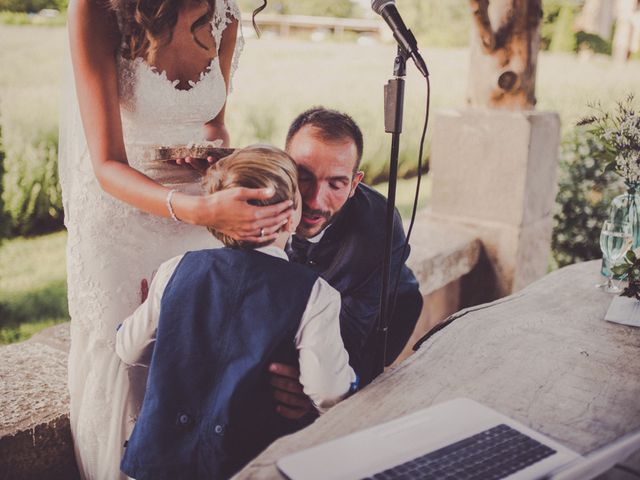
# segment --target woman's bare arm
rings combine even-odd
[[[70,2],[68,13],[69,38],[80,111],[95,175],[102,188],[111,195],[141,210],[165,217],[169,216],[166,205],[168,189],[129,166],[125,151],[119,105],[116,60],[120,37],[115,17],[104,2],[96,0],[76,0]],[[178,193],[173,197],[173,207],[176,214],[182,221],[202,225],[211,225],[237,238],[266,240],[258,236],[261,227],[269,237],[275,237],[275,230],[288,219],[288,204],[283,203],[268,207],[254,207],[245,203],[249,199],[269,198],[273,193],[263,190],[238,189],[205,196],[195,196]]]

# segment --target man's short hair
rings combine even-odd
[[[293,208],[297,208],[297,201],[296,196],[298,189],[297,166],[287,153],[277,148],[266,145],[253,145],[236,151],[232,154],[222,159],[208,169],[203,180],[203,186],[206,194],[237,187],[256,188],[272,188],[275,194],[267,200],[249,201],[254,205],[271,205],[287,200],[294,201]],[[255,248],[268,245],[274,241],[260,243],[237,240],[211,227],[206,228],[226,246],[234,248]]]
[[[318,130],[318,134],[321,139],[327,141],[337,141],[352,140],[356,146],[357,152],[357,158],[354,172],[357,171],[360,165],[363,153],[363,136],[361,130],[353,119],[348,115],[335,110],[329,109],[322,107],[314,107],[300,114],[292,123],[288,131],[286,141],[286,148],[288,148],[291,140],[304,126],[313,126]]]

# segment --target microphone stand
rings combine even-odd
[[[398,50],[394,65],[394,77],[384,86],[384,102],[385,132],[392,134],[386,219],[386,232],[383,262],[381,301],[377,327],[378,339],[378,345],[376,363],[376,374],[382,373],[386,365],[388,329],[391,314],[389,293],[390,279],[390,274],[396,194],[400,136],[402,131],[406,65],[409,55],[402,46],[398,46]]]

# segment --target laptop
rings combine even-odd
[[[424,409],[414,413],[281,458],[276,465],[284,475],[293,480],[412,479],[487,479],[531,480],[546,478],[556,478],[566,480],[593,478],[584,472],[594,472],[593,477],[607,470],[624,457],[620,457],[622,449],[628,456],[640,447],[640,433],[609,446],[593,458],[583,457],[549,438],[489,408],[469,399],[459,398]]]

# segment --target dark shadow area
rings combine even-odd
[[[58,318],[68,318],[67,287],[65,279],[51,282],[42,288],[37,289],[21,294],[13,294],[0,296],[0,328],[9,327],[13,327],[25,323],[33,323],[47,319]]]
[[[461,278],[460,309],[471,307],[496,300],[499,296],[497,281],[497,276],[484,248],[485,247],[481,247],[478,261],[474,268],[466,275]]]

